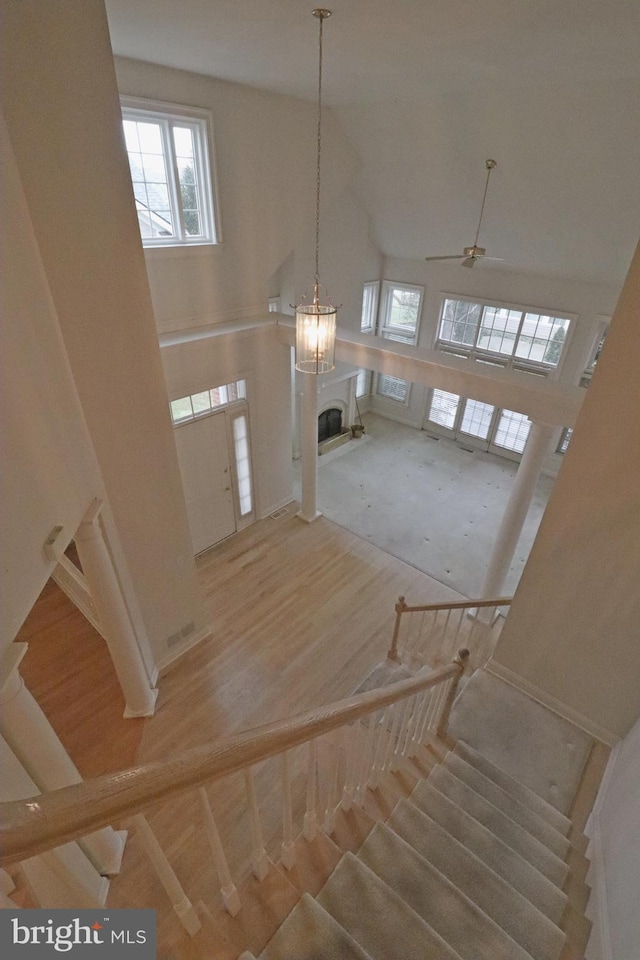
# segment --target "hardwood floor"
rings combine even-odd
[[[198,558],[197,564],[211,619],[211,635],[169,668],[160,680],[156,714],[150,719],[122,720],[123,702],[104,642],[55,584],[49,583],[17,638],[30,644],[21,669],[27,684],[85,778],[165,756],[197,744],[347,696],[386,653],[390,642],[396,598],[403,593],[411,604],[461,599],[454,591],[323,518],[309,525],[296,517],[293,503],[284,516],[259,522]],[[187,795],[148,814],[150,823],[193,903],[202,901],[204,913],[219,909],[217,886],[195,796]],[[160,942],[164,952],[185,940],[134,834],[127,844],[121,876],[112,881],[108,904],[117,907],[137,903],[158,907]],[[209,795],[235,878],[248,872],[250,852],[243,781],[238,775],[210,787]],[[256,772],[258,795],[265,803],[264,833],[267,851],[276,858],[280,838],[280,804],[267,802],[279,791],[279,769],[275,761],[263,764]],[[301,828],[303,750],[294,759],[294,802]]]

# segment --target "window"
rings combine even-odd
[[[173,424],[177,425],[211,413],[216,410],[238,402],[246,400],[246,380],[240,380],[234,382],[171,401],[170,408]]]
[[[357,399],[359,399],[370,394],[371,390],[371,371],[364,368],[360,368],[357,377],[355,395]]]
[[[241,517],[245,517],[253,511],[250,459],[247,417],[243,414],[233,417],[233,433],[237,490],[238,501]]]
[[[121,101],[124,133],[140,230],[144,246],[154,247],[218,243],[215,218],[211,152],[210,124],[206,111],[125,98]]]
[[[404,403],[408,403],[409,391],[409,381],[384,374],[379,374],[377,380],[377,395],[383,397]]]
[[[494,411],[494,406],[479,401],[468,399],[465,404],[464,411],[460,425],[460,431],[471,436],[484,440],[488,439]]]
[[[503,409],[498,424],[495,437],[493,442],[498,446],[516,453],[522,453],[524,449],[531,425],[526,415]]]
[[[460,398],[458,395],[437,389],[434,389],[432,393],[431,404],[429,415],[429,420],[449,430],[454,429]]]
[[[361,332],[375,332],[375,327],[378,307],[379,289],[379,281],[372,281],[364,284],[363,291],[361,322]]]
[[[383,286],[383,297],[379,335],[384,338],[409,343],[417,343],[419,324],[424,288],[419,286],[400,284],[384,281]]]
[[[424,287],[383,281],[381,312],[378,335],[386,339],[413,344],[417,342]],[[409,381],[379,373],[377,380],[376,391],[379,396],[408,404],[410,388]]]
[[[482,362],[498,362],[502,365],[525,372],[535,372],[543,374],[559,366],[571,319],[531,311],[518,307],[448,298],[443,301],[438,337],[437,348],[444,349],[456,345],[459,349],[464,348],[464,356]]]

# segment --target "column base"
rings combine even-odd
[[[147,717],[154,715],[157,697],[159,692],[157,688],[153,688],[149,690],[151,698],[151,702],[148,707],[144,708],[143,710],[135,711],[128,706],[126,706],[122,716],[126,719]]]
[[[307,523],[311,523],[324,515],[320,512],[316,511],[314,515],[310,517],[305,515],[301,510],[295,515]]]

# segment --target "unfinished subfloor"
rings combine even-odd
[[[452,440],[431,438],[427,433],[368,412],[363,418],[366,434],[319,458],[318,483],[318,509],[329,519],[467,597],[478,597],[496,535],[519,464],[481,450],[467,451]],[[530,550],[554,482],[552,477],[540,476],[503,592],[505,596],[514,592]]]

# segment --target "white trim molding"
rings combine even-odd
[[[591,736],[609,746],[614,746],[619,739],[617,735],[606,728],[600,726],[579,712],[574,710],[537,686],[496,661],[490,660],[486,665],[486,669],[494,675],[508,683],[545,707],[586,732]]]

